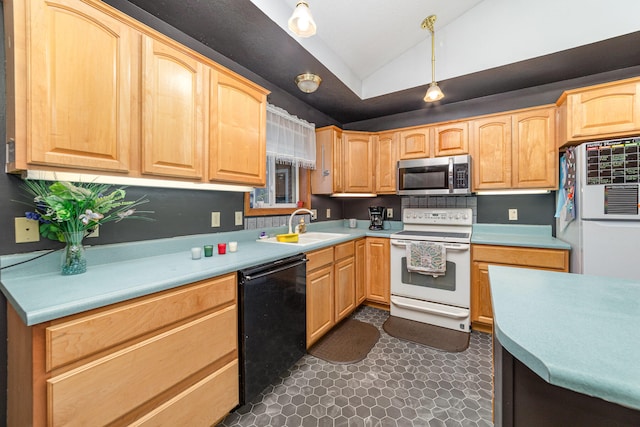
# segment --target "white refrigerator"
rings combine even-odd
[[[570,272],[629,279],[640,281],[640,222],[639,203],[640,137],[586,143],[575,147],[573,151],[565,154],[561,163],[561,188],[558,193],[557,230],[557,237],[571,245]]]

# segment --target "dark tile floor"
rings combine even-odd
[[[332,364],[307,354],[284,376],[255,400],[227,416],[220,425],[226,427],[275,426],[390,427],[419,426],[492,426],[491,415],[492,382],[491,373],[491,335],[472,331],[469,348],[464,352],[450,353],[391,337],[381,328],[389,312],[364,306],[354,313],[354,318],[374,325],[380,329],[381,337],[364,361],[348,365]]]

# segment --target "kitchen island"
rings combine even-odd
[[[636,328],[640,319],[640,283],[618,279],[498,266],[489,266],[489,274],[494,315],[494,369],[495,373],[494,412],[496,426],[525,426],[578,425],[585,426],[618,425],[640,425],[640,370],[637,365],[637,356],[640,349]]]

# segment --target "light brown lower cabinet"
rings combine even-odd
[[[488,271],[489,265],[501,265],[505,266],[568,272],[569,266],[569,250],[555,249],[486,245],[476,245],[471,246],[472,253],[471,280],[471,315],[472,329],[488,333],[492,333],[493,321],[489,276]],[[515,282],[512,286],[519,286]]]
[[[355,241],[355,254],[356,276],[356,306],[358,306],[364,302],[366,298],[365,279],[366,281],[366,248],[365,239],[363,238]]]
[[[306,311],[307,315],[306,326],[307,349],[326,333],[335,325],[334,302],[334,289],[333,246],[315,251],[306,254],[308,261],[307,265],[306,288]]]
[[[307,309],[307,349],[311,346],[342,320],[350,315],[365,299],[366,266],[365,259],[365,238],[306,253],[308,260],[307,267],[306,293]]]
[[[107,425],[173,425],[208,426],[216,423],[238,404],[239,398],[237,334],[237,279],[234,273],[29,327],[23,323],[10,305],[8,311],[9,366],[8,389],[8,426],[27,426],[63,425],[68,426]]]
[[[334,246],[334,260],[335,310],[335,322],[336,324],[351,314],[356,309],[355,282],[355,275],[356,271],[355,260],[355,242],[351,241]]]
[[[366,268],[365,272],[366,278],[366,300],[375,303],[388,307],[390,304],[390,242],[388,238],[367,237],[365,253],[366,259]]]

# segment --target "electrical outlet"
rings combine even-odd
[[[312,220],[316,220],[317,218],[317,209],[311,209],[312,212],[311,217]]]
[[[93,230],[93,231],[86,236],[88,238],[94,238],[99,237],[99,225],[97,225]]]
[[[211,212],[211,227],[220,227],[220,212]]]
[[[518,210],[516,209],[509,209],[508,212],[508,216],[510,221],[517,221],[518,219]]]
[[[243,212],[241,211],[235,211],[235,225],[238,226],[242,226],[243,224]]]
[[[326,217],[327,219],[331,218],[331,210],[332,209],[328,208],[326,210]]]
[[[393,218],[393,209],[391,208],[387,208],[387,218]]]
[[[18,243],[35,242],[39,241],[39,222],[35,220],[28,219],[24,217],[16,217],[15,220],[15,242]]]

